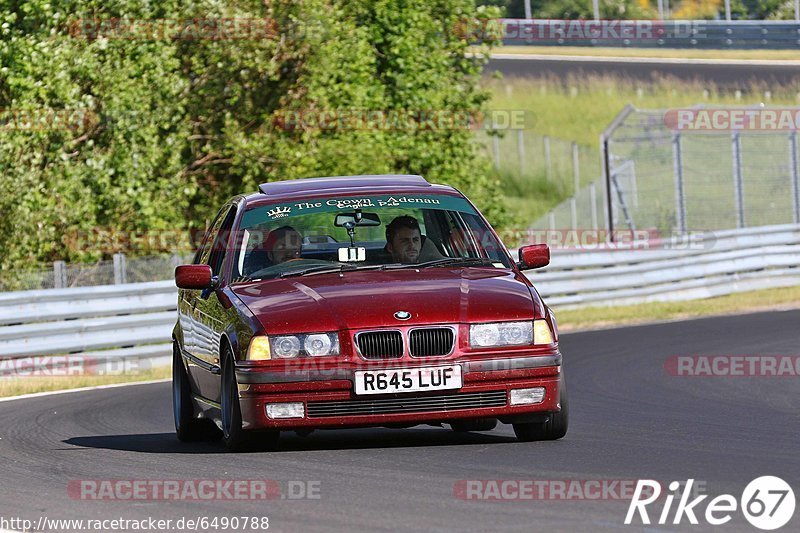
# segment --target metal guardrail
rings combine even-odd
[[[800,21],[766,21],[744,20],[735,21],[711,20],[624,20],[615,21],[525,19],[499,19],[502,43],[508,45],[596,46],[630,48],[683,48],[706,49],[800,49]],[[492,31],[491,24],[479,31]],[[480,37],[480,32],[473,29],[474,36]]]
[[[142,364],[137,368],[149,368],[170,364],[172,351],[170,337],[176,319],[177,289],[172,280],[165,281],[80,288],[56,289],[0,293],[0,359],[19,359],[40,356],[71,354],[73,362],[79,358],[89,365],[110,368],[125,368],[118,362],[135,360]]]
[[[703,298],[765,288],[800,285],[800,225],[791,224],[715,232],[693,240],[687,249],[624,249],[569,252],[554,250],[550,267],[527,274],[550,306],[558,308],[578,307],[590,305],[622,305],[658,301],[673,301]]]
[[[793,224],[717,232],[692,241],[691,249],[623,249],[592,251],[554,251],[551,266],[527,274],[549,305],[555,309],[591,305],[609,305],[702,298],[761,288],[800,285],[800,225]],[[18,292],[0,294],[0,359],[73,353],[99,363],[123,359],[148,361],[151,366],[169,363],[171,355],[170,337],[175,318],[177,291],[172,280],[134,284]]]

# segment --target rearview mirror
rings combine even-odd
[[[210,265],[200,264],[194,264],[190,265],[182,265],[175,268],[175,280],[177,288],[188,289],[203,290],[209,288],[212,282],[212,271]]]
[[[334,223],[335,227],[348,227],[349,224],[351,227],[360,226],[379,226],[381,222],[378,214],[369,212],[363,213],[358,211],[351,213],[343,213],[337,214]]]
[[[535,244],[533,245],[524,246],[519,249],[519,257],[520,261],[519,266],[521,270],[540,268],[548,265],[550,261],[550,252],[548,244]]]

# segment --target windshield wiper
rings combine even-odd
[[[398,264],[385,265],[386,270],[433,267],[452,266],[494,266],[494,262],[485,258],[444,258],[420,263]]]
[[[285,272],[277,276],[279,278],[319,274],[342,272],[347,272],[367,270],[384,270],[387,266],[383,264],[375,265],[363,265],[343,264],[337,266],[319,265],[296,271]]]
[[[315,266],[300,270],[280,273],[277,277],[282,278],[315,274],[333,273],[340,272],[347,270],[353,270],[356,268],[351,265],[345,265],[336,266],[322,265]]]

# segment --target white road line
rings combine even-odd
[[[617,56],[585,56],[565,55],[493,53],[489,56],[493,59],[528,60],[554,60],[570,62],[625,63],[660,64],[690,64],[707,65],[774,66],[791,66],[800,67],[800,61],[796,60],[726,59],[672,58],[627,57]]]
[[[164,378],[166,379],[133,382],[125,383],[94,386],[71,389],[66,389],[53,391],[49,391],[27,394],[16,396],[0,398],[0,403],[5,402],[24,399],[41,397],[89,391],[107,389],[124,387],[138,385],[143,385],[170,382],[171,378]],[[0,530],[0,533],[7,533],[3,530]]]

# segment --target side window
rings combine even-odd
[[[215,237],[207,263],[212,269],[212,276],[220,276],[230,239],[232,226],[237,212],[235,208],[231,207],[227,213],[219,219],[223,221]]]
[[[195,255],[193,262],[195,264],[208,264],[208,259],[211,251],[212,245],[216,240],[221,225],[225,218],[226,213],[230,210],[230,206],[226,204],[217,215],[206,233],[200,246]]]
[[[503,263],[507,268],[511,266],[508,262],[508,258],[501,244],[483,224],[480,220],[477,215],[464,213],[462,217],[468,226],[473,239],[479,250],[481,257],[487,257],[492,260]]]
[[[467,225],[462,218],[461,214],[453,212],[447,212],[443,214],[444,222],[442,241],[450,257],[476,257],[476,252],[473,237]]]

